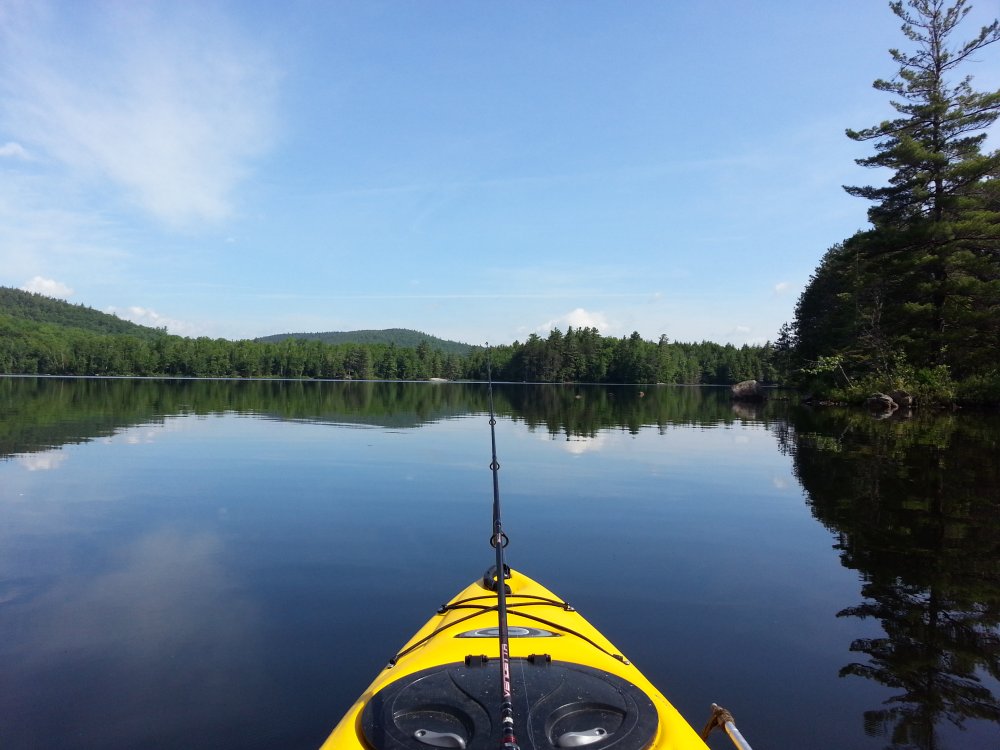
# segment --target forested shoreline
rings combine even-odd
[[[908,48],[889,50],[897,69],[892,78],[875,80],[873,88],[889,94],[896,117],[862,130],[846,130],[848,138],[873,145],[873,155],[856,160],[859,165],[890,172],[884,185],[845,186],[849,194],[870,201],[869,228],[829,248],[798,301],[793,321],[783,327],[776,341],[776,364],[801,388],[833,400],[860,401],[874,391],[908,390],[924,402],[1000,403],[1000,172],[1000,150],[983,151],[988,130],[1000,116],[1000,91],[976,92],[963,68],[980,61],[982,50],[1000,40],[1000,23],[995,20],[963,40],[955,38],[971,7],[966,0],[911,0],[889,4],[900,20]]]
[[[0,373],[24,375],[63,375],[345,379],[350,380],[423,380],[432,378],[481,380],[487,377],[487,350],[475,347],[468,356],[445,353],[424,342],[413,348],[388,344],[326,344],[317,340],[287,339],[277,342],[179,337],[158,330],[154,336],[96,332],[77,327],[38,322],[0,313]],[[595,328],[569,329],[564,333],[555,329],[544,339],[532,333],[526,342],[491,347],[492,374],[496,380],[543,382],[726,384],[746,379],[775,381],[770,345],[737,347],[706,342],[696,344],[644,341],[637,332],[623,338],[604,337]]]

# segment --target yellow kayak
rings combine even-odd
[[[586,748],[590,750],[704,750],[708,745],[667,700],[619,650],[567,603],[527,576],[511,571],[506,583],[507,634],[515,735],[520,750],[555,750],[559,748]],[[432,750],[439,748],[494,750],[500,746],[501,663],[498,635],[498,593],[493,569],[441,608],[410,640],[353,705],[323,745],[325,750]]]

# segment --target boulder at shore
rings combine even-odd
[[[901,408],[910,408],[915,406],[915,398],[908,392],[904,390],[894,390],[889,395],[892,400]]]
[[[898,408],[898,406],[891,397],[883,393],[878,392],[872,394],[867,400],[867,406],[874,411],[892,411]]]
[[[731,385],[732,398],[735,400],[754,401],[766,400],[766,396],[763,388],[757,380],[748,380]]]

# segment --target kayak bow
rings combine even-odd
[[[594,750],[704,750],[707,746],[682,716],[621,652],[566,602],[529,577],[510,570],[506,596],[510,674],[514,704],[515,734],[522,750],[552,750],[582,746]],[[497,622],[498,594],[494,567],[480,581],[474,582],[443,607],[410,640],[353,705],[323,745],[323,750],[430,750],[434,748],[460,748],[464,750],[495,750],[503,732],[494,708],[498,701],[501,662]]]
[[[481,579],[458,594],[419,630],[357,700],[322,746],[324,750],[427,750],[440,747],[467,750],[549,750],[584,747],[593,750],[707,750],[703,738],[716,726],[724,727],[739,748],[741,739],[730,714],[719,708],[700,737],[668,701],[620,651],[570,605],[527,576],[510,570],[503,557],[508,541],[501,522],[491,364],[487,345],[488,404],[492,451],[493,527],[490,539],[497,560]]]

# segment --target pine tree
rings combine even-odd
[[[1000,91],[984,93],[972,91],[970,75],[952,83],[948,78],[979,51],[1000,39],[1000,21],[982,28],[975,38],[952,49],[949,38],[971,9],[964,0],[946,8],[944,0],[910,0],[911,13],[899,1],[889,4],[895,14],[903,20],[902,32],[918,48],[910,55],[894,48],[889,52],[900,68],[894,80],[875,80],[874,87],[900,98],[891,104],[901,116],[862,131],[847,130],[848,137],[860,141],[875,141],[876,155],[857,160],[861,166],[891,168],[895,173],[887,187],[846,187],[848,193],[879,202],[868,212],[875,227],[905,227],[915,219],[928,218],[938,221],[953,217],[967,205],[963,199],[984,179],[997,174],[1000,152],[984,155],[979,152],[986,137],[985,131],[1000,115]]]
[[[902,31],[916,51],[889,50],[899,69],[893,80],[875,80],[874,87],[896,97],[892,104],[900,117],[861,131],[847,130],[853,140],[875,142],[875,155],[857,160],[861,166],[892,169],[893,174],[886,186],[845,187],[849,193],[875,202],[868,213],[880,242],[870,243],[863,270],[870,276],[891,277],[880,300],[894,319],[881,321],[894,346],[906,353],[913,364],[948,364],[959,373],[978,370],[982,349],[1000,344],[1000,288],[1000,213],[995,198],[1000,170],[1000,151],[982,153],[987,128],[1000,117],[1000,91],[975,92],[969,75],[955,80],[956,72],[990,44],[1000,40],[1000,23],[994,21],[966,43],[953,43],[956,29],[971,9],[965,0],[947,6],[944,0],[911,0],[889,4],[903,22]]]

